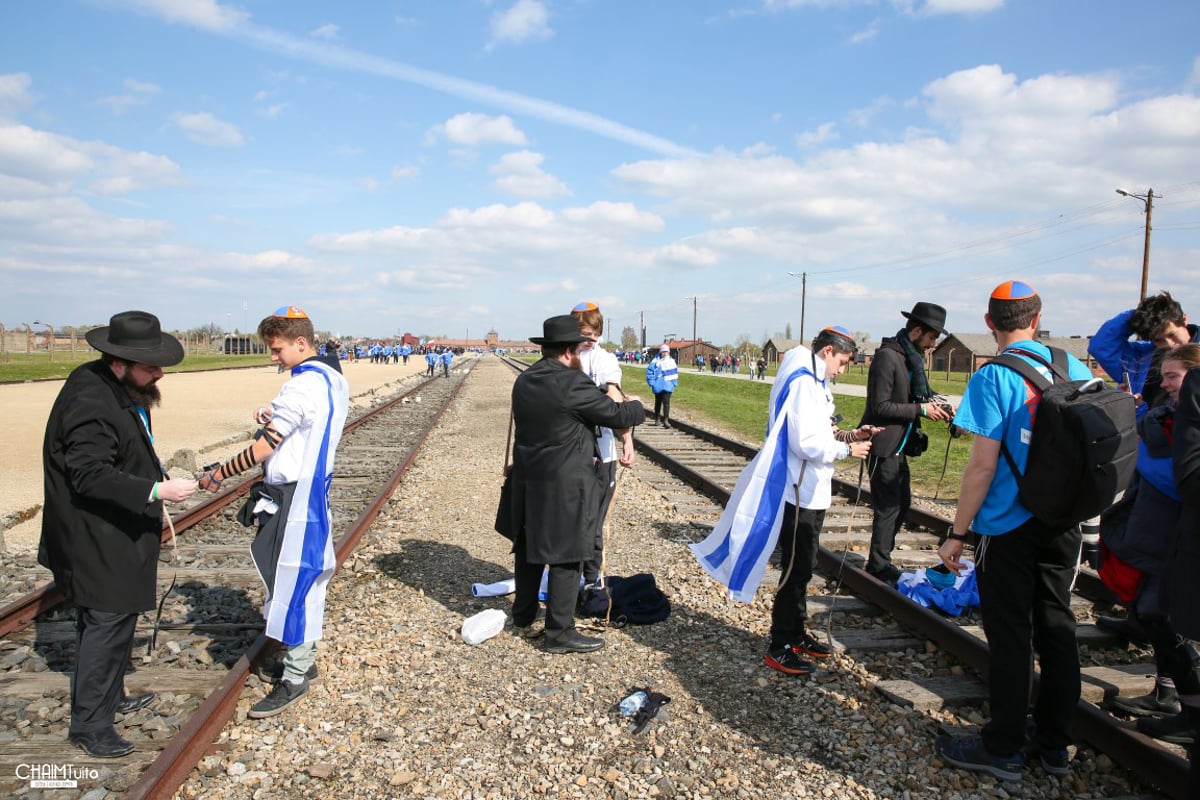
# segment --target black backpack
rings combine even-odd
[[[615,627],[622,627],[626,624],[647,625],[665,620],[670,615],[670,600],[657,586],[653,574],[640,573],[629,577],[610,576],[605,578],[603,587],[587,587],[582,591],[580,601],[580,616],[606,619]]]
[[[1057,529],[1066,529],[1101,513],[1121,497],[1133,477],[1137,458],[1137,441],[1134,400],[1128,393],[1106,385],[1101,379],[1071,380],[1066,352],[1052,346],[1050,362],[1027,350],[1007,350],[990,362],[1015,370],[1040,393],[1025,474],[1019,472],[1007,447],[1002,441],[1001,451],[1017,479],[1020,501],[1036,518]],[[1032,358],[1050,369],[1054,382],[1047,380],[1035,367],[1014,352]]]

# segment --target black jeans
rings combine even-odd
[[[981,730],[987,751],[1003,757],[1022,748],[1033,677],[1033,654],[1036,649],[1041,669],[1038,690],[1032,713],[1037,726],[1037,746],[1046,749],[1063,749],[1070,743],[1069,724],[1081,690],[1080,667],[1076,636],[1076,621],[1070,606],[1070,591],[1081,546],[1078,528],[1059,532],[1033,518],[1007,534],[981,537],[977,558],[977,575],[984,629],[989,647],[989,690],[991,719]]]
[[[654,413],[657,420],[664,421],[669,419],[670,413],[671,392],[664,391],[655,393],[655,404]]]
[[[604,540],[603,533],[605,523],[615,492],[615,484],[618,462],[614,461],[601,464],[601,471],[605,481],[606,488],[601,503],[594,536],[594,550],[592,556],[583,563],[583,576],[586,583],[595,583],[602,569]]]
[[[786,503],[784,509],[779,538],[781,557],[782,582],[774,599],[770,632],[770,650],[797,642],[804,635],[807,618],[806,593],[815,565],[819,536],[825,515],[825,510],[800,509],[798,515],[796,506]]]
[[[574,614],[579,594],[580,562],[549,565],[545,626],[546,636],[552,639],[568,633],[574,629]],[[515,574],[516,591],[512,610],[514,626],[527,626],[535,622],[538,606],[538,589],[545,564],[527,562],[525,540],[523,532],[514,542]]]
[[[124,694],[124,674],[130,662],[130,656],[138,614],[102,611],[80,607],[77,610],[76,633],[76,661],[71,683],[71,716],[69,733],[93,733],[112,728],[116,709]]]
[[[866,568],[872,575],[888,571],[893,567],[891,557],[897,535],[911,505],[910,474],[906,455],[897,455],[888,457],[869,457],[867,467],[870,478],[871,501],[874,511],[871,542]]]

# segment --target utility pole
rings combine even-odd
[[[800,341],[804,343],[805,339],[804,331],[805,329],[806,293],[807,272],[798,273],[790,272],[788,274],[793,277],[800,277],[802,281],[802,299],[801,310],[800,333]]]
[[[646,348],[646,330],[644,322],[644,311],[639,311],[639,321],[641,348]]]
[[[1152,202],[1155,197],[1161,199],[1162,195],[1155,195],[1150,187],[1145,195],[1132,194],[1120,189],[1115,190],[1120,195],[1144,201],[1144,212],[1146,216],[1145,226],[1143,259],[1139,302],[1145,299],[1148,288],[1148,271],[1150,248]]]
[[[697,341],[697,306],[698,296],[693,296],[683,298],[693,300],[693,335],[692,339],[694,347]]]

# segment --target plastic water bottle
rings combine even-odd
[[[1100,568],[1101,562],[1100,539],[1100,516],[1083,521],[1080,525],[1082,543],[1081,562],[1086,563],[1096,570]]]
[[[624,716],[632,716],[645,705],[648,696],[646,692],[639,690],[624,698],[619,705],[620,713]]]
[[[477,645],[495,636],[503,629],[506,619],[506,613],[499,609],[486,609],[464,620],[461,633],[464,641],[470,645]]]

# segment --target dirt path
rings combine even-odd
[[[160,381],[164,402],[153,414],[157,453],[176,477],[188,473],[173,457],[178,450],[193,450],[200,464],[223,459],[245,445],[246,437],[259,427],[249,417],[255,407],[270,402],[286,378],[273,365],[260,368],[169,374]],[[0,405],[3,421],[0,425],[0,483],[0,533],[9,552],[35,551],[40,534],[42,493],[42,445],[46,420],[64,381],[43,382],[0,385]],[[407,366],[343,362],[343,369],[351,385],[352,408],[368,405],[376,394],[388,391],[405,378],[425,372],[424,358],[411,357]]]

